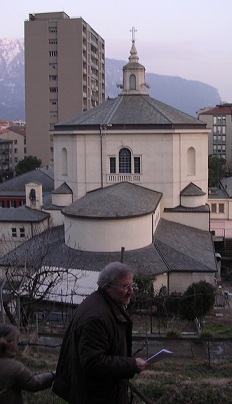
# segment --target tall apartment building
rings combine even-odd
[[[203,109],[198,112],[198,118],[206,123],[207,123],[207,128],[211,129],[211,133],[209,135],[209,141],[208,154],[212,154],[214,156],[220,156],[226,159],[228,164],[231,166],[232,164],[232,104],[228,103],[224,103],[213,108],[209,108]]]
[[[25,22],[25,87],[26,109],[27,139],[27,155],[33,155],[41,159],[44,166],[53,164],[53,146],[52,137],[49,131],[53,129],[55,124],[102,103],[105,98],[105,47],[104,40],[81,18],[71,18],[64,12],[29,14],[29,20]]]
[[[11,161],[10,166],[13,171],[14,176],[15,174],[15,168],[19,161],[23,160],[27,153],[26,148],[26,126],[21,123],[22,124],[16,124],[12,123],[12,125],[5,128],[0,129],[0,140],[5,140],[10,142],[11,144],[13,141],[13,149],[11,153],[10,154]],[[0,156],[0,161],[2,161],[1,157]]]
[[[13,177],[14,175],[13,166],[12,161],[13,163],[13,142],[12,140],[0,139],[0,182],[7,180]]]

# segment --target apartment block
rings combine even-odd
[[[13,142],[13,148],[11,158],[12,156],[12,160],[11,165],[15,176],[15,167],[18,163],[20,161],[27,155],[26,144],[26,129],[25,125],[21,124],[20,125],[11,123],[13,124],[12,125],[6,128],[0,129],[0,140],[8,140],[9,142]]]
[[[208,153],[214,156],[218,156],[222,157],[226,159],[229,166],[232,166],[232,104],[228,103],[224,103],[213,108],[209,108],[203,109],[198,112],[198,118],[203,122],[207,123],[207,128],[211,129],[211,133],[209,135],[209,142]]]
[[[12,161],[13,159],[13,147],[14,145],[12,140],[6,140],[0,139],[0,182],[7,180],[13,177],[14,174]]]
[[[50,133],[54,128],[54,124],[65,121],[75,115],[101,104],[105,98],[105,46],[103,38],[86,22],[81,18],[71,18],[64,12],[29,14],[29,20],[25,22],[25,89],[27,133],[27,155],[32,155],[42,159],[42,166],[53,165],[53,139]]]

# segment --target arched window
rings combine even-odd
[[[196,173],[196,153],[194,148],[192,147],[190,147],[187,152],[187,175],[195,175]]]
[[[35,189],[32,188],[29,193],[29,198],[32,204],[35,204],[36,202],[36,193]]]
[[[67,167],[67,150],[68,149],[64,148],[62,150],[62,175],[66,175],[68,174]]]
[[[119,172],[122,173],[131,173],[131,154],[130,150],[126,148],[122,148],[119,152]]]
[[[130,77],[130,90],[136,90],[136,76],[133,74],[131,74]]]

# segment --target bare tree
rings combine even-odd
[[[81,252],[76,250],[70,249],[64,244],[64,236],[62,228],[52,228],[37,236],[20,246],[6,254],[0,261],[1,272],[5,277],[5,282],[3,296],[3,305],[7,316],[11,322],[26,326],[34,321],[36,312],[40,306],[47,312],[51,309],[52,305],[47,302],[53,298],[53,305],[56,300],[55,293],[58,293],[59,286],[66,281],[73,284],[74,289],[78,289],[78,281],[83,275],[83,268],[78,270],[78,264],[81,258]],[[71,305],[73,290],[69,297],[67,297],[67,287],[65,292],[61,290],[61,294],[66,297],[66,304],[68,299]]]

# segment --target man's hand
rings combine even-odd
[[[141,358],[136,358],[136,362],[139,372],[140,373],[145,370],[145,368],[149,365],[146,361]]]

